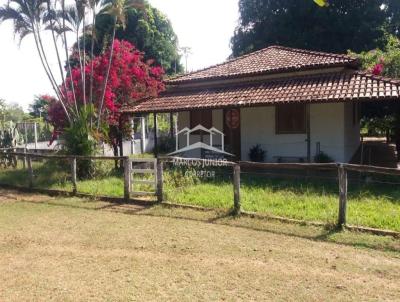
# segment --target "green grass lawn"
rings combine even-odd
[[[264,175],[244,173],[241,178],[241,196],[242,208],[247,211],[263,213],[290,218],[334,224],[337,220],[338,204],[338,187],[336,181],[314,178],[310,179],[302,178],[289,179],[284,177],[274,178]],[[400,187],[394,184],[369,184],[360,185],[350,181],[349,187],[347,218],[348,224],[400,231]],[[172,202],[190,205],[196,205],[211,208],[219,208],[228,209],[233,206],[233,187],[229,174],[218,175],[213,180],[201,180],[184,177],[180,171],[164,169],[164,189],[165,199]],[[78,181],[78,192],[119,197],[123,197],[123,178],[122,171],[113,171],[113,162],[111,161],[107,164],[102,164],[102,174],[93,179]],[[72,186],[69,176],[69,166],[62,167],[49,163],[34,162],[35,178],[34,187],[72,191]],[[26,172],[20,167],[15,170],[3,170],[0,174],[0,183],[27,186],[28,182]],[[142,192],[143,188],[135,187]]]
[[[281,185],[279,180],[262,181],[263,185],[255,186],[246,180],[242,180],[241,191],[242,208],[247,211],[266,213],[278,216],[303,220],[323,222],[330,224],[337,222],[338,210],[338,190],[326,190],[331,186],[321,184],[320,190],[311,189],[304,183],[297,184],[293,182],[290,186],[286,181],[280,181],[286,185]],[[398,193],[397,189],[383,189],[380,196],[377,191],[371,192],[364,188],[354,189],[349,192],[347,215],[347,220],[349,224],[400,231],[400,199],[395,197]],[[179,203],[216,208],[225,208],[232,207],[233,199],[233,191],[232,184],[228,182],[221,183],[203,183],[178,189],[167,188],[167,199]]]

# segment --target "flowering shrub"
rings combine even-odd
[[[372,74],[377,75],[377,76],[382,74],[384,70],[384,59],[382,58],[378,61],[380,62],[376,64],[372,67],[371,72]]]
[[[130,42],[115,40],[113,44],[113,52],[109,76],[106,84],[105,81],[111,53],[111,48],[102,54],[88,61],[84,67],[85,89],[83,87],[81,70],[79,67],[72,69],[70,76],[66,78],[66,82],[61,89],[67,100],[68,110],[73,111],[77,106],[79,111],[85,104],[90,104],[91,71],[93,67],[93,77],[92,104],[94,108],[93,115],[100,114],[102,126],[100,130],[103,139],[113,145],[117,144],[116,136],[121,136],[120,131],[125,135],[131,130],[128,124],[129,120],[121,115],[121,109],[127,106],[132,105],[137,101],[144,98],[156,96],[164,89],[162,79],[164,72],[162,68],[158,66],[154,66],[152,61],[144,61],[143,54],[134,47]],[[55,129],[55,136],[61,133],[68,125],[67,118],[60,102],[54,101],[49,107],[49,120],[53,125]],[[100,113],[99,110],[103,93],[104,93],[104,104]]]

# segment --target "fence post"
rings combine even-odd
[[[130,197],[131,185],[131,162],[129,158],[130,157],[126,157],[123,162],[124,162],[124,198],[128,201]]]
[[[240,164],[235,164],[233,168],[233,175],[234,195],[234,214],[236,215],[240,215],[241,211],[240,192]]]
[[[159,159],[157,159],[157,165],[156,169],[157,173],[157,200],[158,202],[162,202],[163,200],[163,162]]]
[[[29,188],[32,188],[33,186],[33,179],[34,177],[32,165],[32,161],[31,156],[28,155],[27,158],[28,173],[29,181]]]
[[[24,154],[23,159],[23,169],[26,169],[27,164],[26,163],[26,154],[25,156],[26,152],[26,148],[24,148],[23,151]]]
[[[77,160],[75,156],[71,161],[71,174],[72,180],[73,194],[76,194],[77,192]]]
[[[342,163],[338,167],[339,192],[339,208],[338,223],[338,227],[343,227],[346,223],[347,198],[347,186],[348,188],[347,172]]]

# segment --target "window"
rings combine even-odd
[[[276,134],[297,134],[306,133],[306,108],[305,104],[286,104],[284,105],[280,105],[276,106]]]
[[[200,125],[199,124],[208,129],[212,128],[212,110],[196,110],[194,111],[190,111],[190,125],[191,129],[192,129],[198,125]]]

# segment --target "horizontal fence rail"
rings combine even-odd
[[[163,162],[185,162],[189,164],[192,163],[201,163],[205,165],[209,163],[214,163],[217,167],[218,163],[219,165],[232,166],[236,165],[238,163],[234,162],[225,160],[206,159],[192,158],[172,157],[171,157],[158,157],[159,160]]]
[[[124,156],[90,156],[68,155],[48,154],[44,154],[17,152],[8,152],[3,154],[26,157],[28,156],[32,158],[38,158],[59,159],[70,159],[91,160],[123,160],[128,158],[130,157]],[[1,157],[1,152],[0,155]]]
[[[241,161],[237,163],[242,167],[254,168],[277,169],[310,169],[336,169],[339,165],[335,163],[261,163],[255,162]]]

